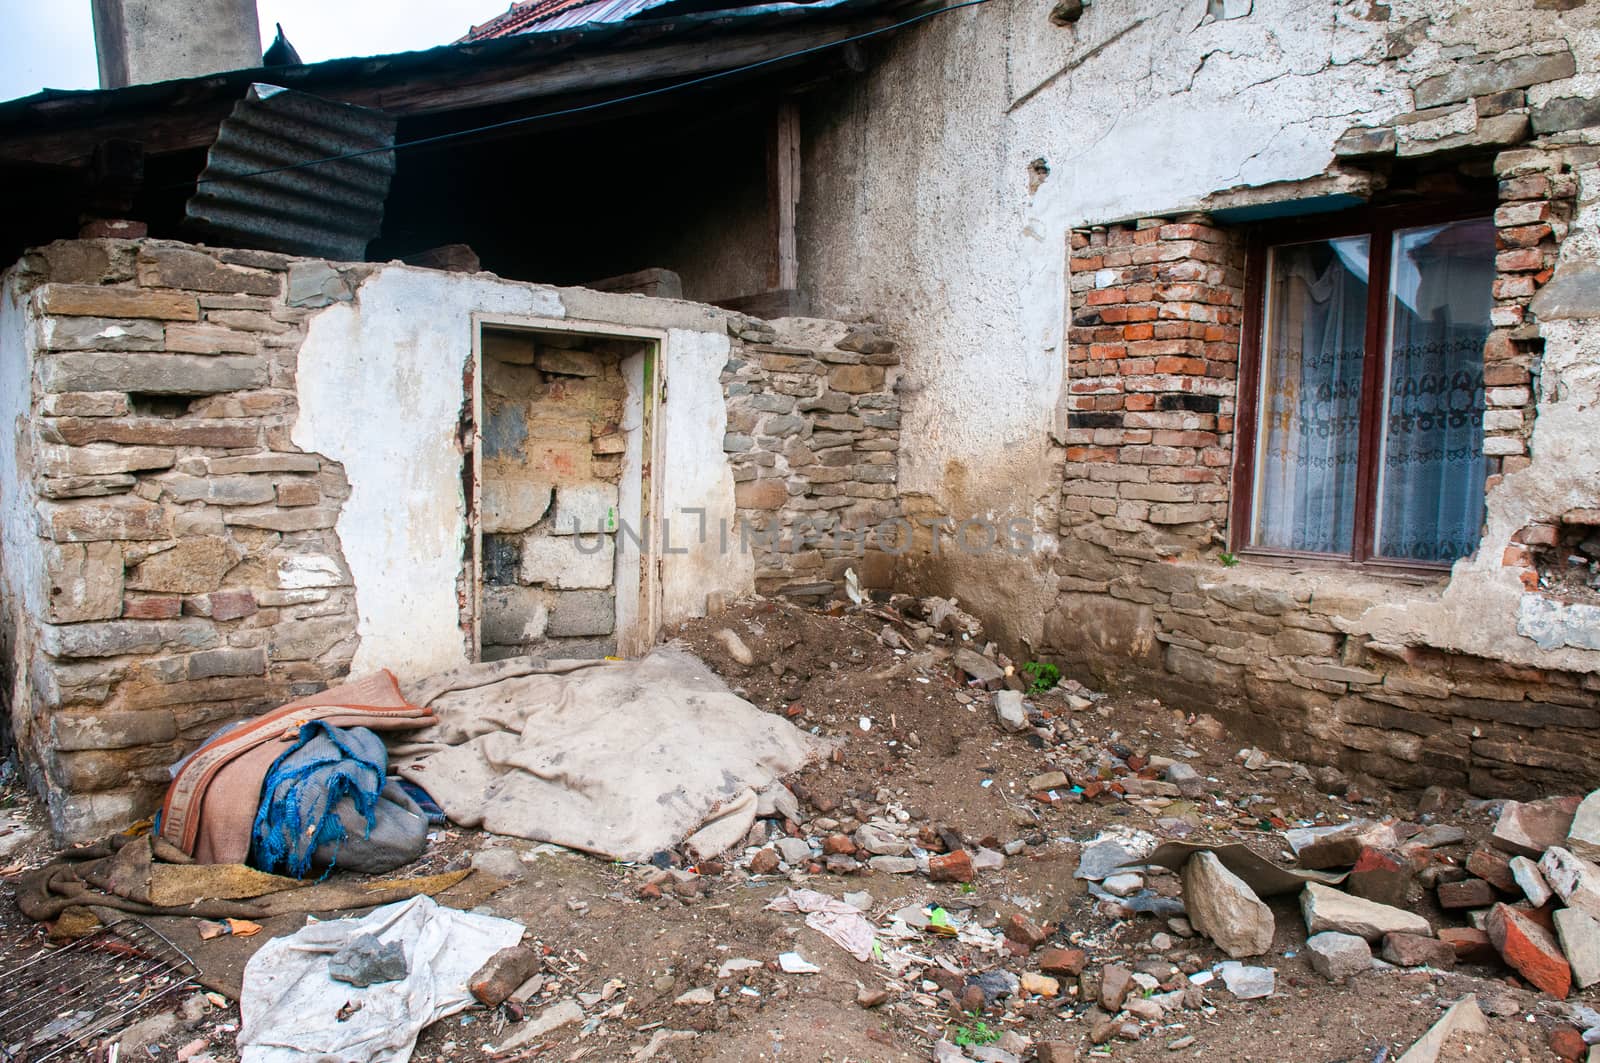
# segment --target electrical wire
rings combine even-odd
[[[434,144],[550,119],[591,112],[655,97],[742,74],[834,48],[856,43],[899,30],[942,14],[986,3],[990,0],[962,0],[956,3],[922,13],[893,24],[866,31],[840,40],[812,46],[789,53],[668,85],[615,98],[507,120],[390,145],[348,152],[338,155],[243,173],[180,182],[166,187],[176,188],[207,183],[239,181],[386,152]]]

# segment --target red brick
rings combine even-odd
[[[1472,878],[1457,882],[1440,884],[1437,889],[1438,900],[1441,907],[1448,910],[1457,909],[1483,908],[1494,904],[1496,899],[1491,884],[1481,879]]]
[[[1527,384],[1531,379],[1531,373],[1527,367],[1515,363],[1500,362],[1486,364],[1484,371],[1484,382],[1486,386],[1496,387],[1505,386],[1517,386]]]
[[[929,879],[933,882],[971,882],[975,876],[970,856],[965,850],[958,850],[952,853],[929,857]]]
[[[1560,1025],[1551,1031],[1548,1040],[1549,1047],[1560,1060],[1576,1063],[1584,1058],[1590,1049],[1579,1030],[1569,1025]]]
[[[1544,265],[1542,253],[1534,248],[1521,248],[1498,253],[1495,260],[1496,270],[1503,272],[1513,272],[1538,270]]]
[[[1096,343],[1089,346],[1089,357],[1093,359],[1114,360],[1125,358],[1128,349],[1120,345]]]
[[[1206,370],[1206,362],[1202,359],[1166,356],[1156,359],[1155,372],[1160,373],[1203,375]]]
[[[1478,964],[1496,963],[1499,959],[1499,955],[1485,931],[1470,927],[1449,927],[1440,929],[1437,933],[1439,939],[1450,944],[1455,950],[1458,962]]]
[[[1469,855],[1465,865],[1468,872],[1486,881],[1503,892],[1515,894],[1521,892],[1509,868],[1509,856],[1492,850],[1480,849]]]
[[[1496,904],[1490,913],[1486,925],[1488,936],[1507,964],[1517,971],[1534,986],[1560,999],[1565,999],[1571,988],[1571,969],[1552,934],[1530,918],[1526,913],[1503,904]]]
[[[1081,974],[1087,965],[1087,956],[1083,949],[1050,948],[1040,951],[1035,958],[1041,972],[1052,975],[1065,975],[1075,977]]]
[[[1510,227],[1497,230],[1497,240],[1501,248],[1536,247],[1545,237],[1552,235],[1552,230],[1549,224],[1541,222],[1533,225]]]
[[[1154,326],[1148,323],[1126,325],[1122,331],[1124,339],[1130,341],[1149,340],[1153,334]]]
[[[1135,306],[1125,308],[1124,320],[1134,322],[1155,321],[1159,315],[1158,308],[1154,306]]]
[[[125,598],[122,614],[123,618],[156,620],[177,618],[181,612],[181,600],[176,597],[158,596]]]

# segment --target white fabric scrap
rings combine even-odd
[[[518,944],[526,928],[513,921],[447,908],[424,895],[382,907],[363,917],[310,923],[294,934],[268,942],[246,964],[240,1001],[242,1021],[238,1042],[242,1063],[316,1063],[335,1059],[345,1063],[408,1063],[422,1028],[475,1003],[468,989],[469,978],[497,951]],[[408,972],[406,978],[361,988],[331,979],[328,973],[329,959],[360,933],[375,935],[381,942],[399,941],[405,952]],[[346,1002],[361,1006],[342,1023],[336,1014]]]
[[[823,934],[850,953],[859,961],[866,962],[873,956],[876,928],[853,906],[816,891],[801,889],[791,889],[766,905],[767,910],[786,912],[807,912],[806,925]]]

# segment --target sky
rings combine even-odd
[[[274,23],[282,23],[287,37],[305,62],[424,49],[459,39],[473,23],[480,24],[510,8],[512,0],[258,0],[257,9],[265,49],[275,35]],[[0,101],[36,93],[40,88],[87,89],[99,87],[89,0],[0,0]]]

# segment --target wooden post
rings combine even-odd
[[[784,99],[779,102],[776,110],[769,163],[770,175],[771,214],[775,228],[775,267],[771,279],[773,288],[778,291],[797,289],[799,272],[796,236],[796,221],[801,179],[800,132],[798,107],[790,100]]]

